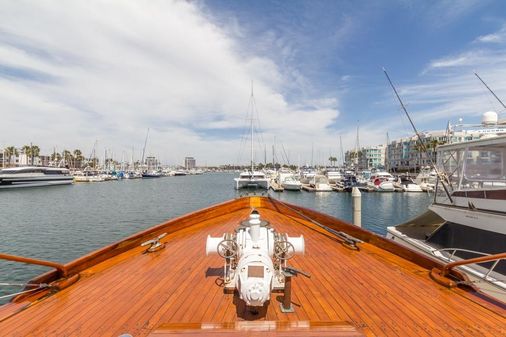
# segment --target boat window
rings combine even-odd
[[[505,167],[506,148],[497,146],[498,147],[481,147],[469,148],[466,154],[462,183],[462,188],[481,188],[500,187],[504,188],[506,185],[506,165]]]

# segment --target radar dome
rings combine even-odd
[[[482,124],[485,125],[493,125],[497,124],[498,120],[498,116],[496,112],[492,111],[487,111],[489,112],[485,112],[482,116]]]

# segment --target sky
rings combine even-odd
[[[359,146],[377,145],[396,138],[411,135],[412,131],[382,71],[383,66],[388,72],[419,130],[443,130],[449,122],[479,123],[482,113],[491,110],[506,118],[506,112],[472,73],[477,72],[502,100],[506,101],[506,2],[497,0],[425,1],[396,0],[382,1],[240,1],[225,0],[179,1],[160,0],[14,1],[0,0],[0,147],[37,144],[43,153],[80,148],[87,157],[93,150],[102,156],[105,150],[117,160],[140,159],[148,128],[146,154],[158,156],[166,165],[183,164],[185,155],[196,157],[197,165],[246,164],[249,160],[249,145],[246,136],[249,126],[249,104],[252,86],[256,105],[254,162],[272,161],[272,148],[275,144],[275,161],[293,164],[326,163],[329,156],[340,157],[341,138],[343,150],[355,148],[359,128]]]

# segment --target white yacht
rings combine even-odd
[[[344,177],[340,170],[336,168],[327,168],[326,173],[326,175],[330,184],[335,184],[343,180]]]
[[[331,186],[330,185],[327,177],[323,175],[315,175],[312,180],[311,179],[310,186],[315,189],[313,190],[316,192],[331,192],[333,191]]]
[[[30,166],[28,167],[23,167],[7,168],[0,170],[0,189],[30,187],[37,187],[73,184],[73,178],[68,169],[64,168],[46,167],[34,167]]]
[[[437,176],[435,170],[434,170],[429,167],[423,167],[417,176],[414,181],[423,191],[428,191],[432,192],[434,189],[437,178]]]
[[[269,179],[265,175],[263,172],[250,170],[252,171],[249,171],[242,172],[238,178],[234,178],[235,184],[235,189],[250,188],[256,188],[269,189],[270,185]]]
[[[286,190],[297,191],[301,191],[302,185],[302,184],[296,176],[296,174],[292,172],[288,171],[279,171],[278,174],[277,178],[278,184],[279,184]]]
[[[454,144],[445,145],[438,147],[438,169],[445,174],[441,176],[445,185],[438,179],[436,183],[434,201],[426,213],[406,223],[388,228],[387,237],[400,243],[447,262],[506,252],[506,136],[502,136]],[[506,295],[506,260],[495,263],[466,265],[460,268],[476,279],[475,282],[485,284],[485,291],[497,292],[499,288]]]
[[[422,188],[409,177],[407,176],[399,176],[397,183],[399,184],[401,189],[405,192],[423,192]]]
[[[394,183],[395,179],[394,178],[391,174],[387,172],[383,172],[379,171],[372,174],[368,183],[368,186],[379,192],[391,192],[395,191]]]

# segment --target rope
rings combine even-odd
[[[23,294],[37,291],[41,289],[48,288],[49,286],[48,284],[43,283],[39,284],[27,284],[25,285],[36,286],[37,288],[26,290],[18,292],[11,294],[0,296],[0,300],[1,299],[12,297]],[[22,286],[25,284],[4,283],[0,283],[0,285],[6,286],[4,285],[11,286]]]
[[[359,250],[359,247],[355,244],[359,243],[364,242],[344,232],[335,230],[316,221],[307,216],[301,212],[291,207],[287,204],[279,200],[275,200],[299,215],[306,220],[310,222],[341,239],[343,244],[350,249]]]
[[[37,284],[29,283],[0,283],[0,286],[16,286],[23,287],[32,286],[41,287],[45,287],[49,286],[48,284],[44,283]]]

